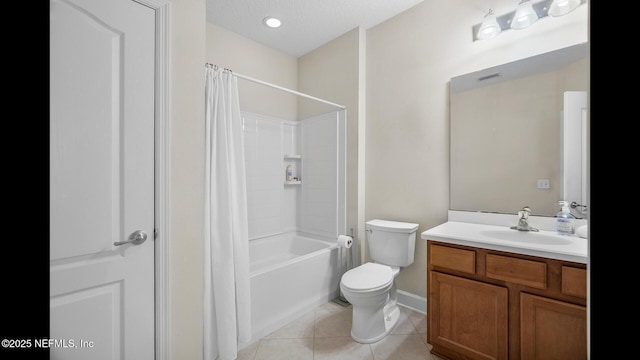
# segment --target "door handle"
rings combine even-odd
[[[147,237],[147,235],[144,231],[140,230],[138,230],[134,232],[129,236],[128,240],[124,241],[114,242],[113,245],[118,246],[120,246],[126,244],[132,244],[137,245],[141,244],[146,241]]]

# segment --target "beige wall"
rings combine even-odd
[[[334,40],[298,58],[298,91],[336,103],[346,106],[347,111],[347,231],[353,227],[354,236],[358,237],[358,179],[358,123],[363,117],[358,110],[359,103],[364,94],[361,84],[361,79],[363,75],[360,70],[361,59],[364,55],[361,44],[364,40],[364,29],[356,28]],[[298,103],[298,114],[301,119],[328,112],[338,110],[338,108],[299,96]]]
[[[419,223],[414,264],[403,270],[396,281],[400,289],[426,298],[426,243],[418,237],[420,232],[446,221],[449,204],[449,138],[448,83],[451,77],[587,41],[587,6],[582,6],[565,17],[541,19],[530,28],[522,30],[507,30],[492,40],[472,42],[471,26],[480,23],[487,10],[462,0],[450,1],[426,0],[416,6],[367,31],[367,62],[365,220],[379,218]],[[512,1],[496,0],[491,6],[498,16],[511,11],[517,4]]]
[[[296,90],[297,84],[297,62],[296,58],[273,49],[218,26],[206,23],[206,62],[217,65],[222,68],[227,68],[240,74],[287,88]],[[297,120],[297,96],[286,92],[275,89],[243,79],[238,79],[238,89],[240,96],[240,110],[288,120]]]
[[[170,309],[171,359],[202,359],[203,339],[202,331],[203,323],[202,283],[203,279],[204,177],[204,73],[203,68],[205,60],[205,0],[172,0],[171,17],[171,109],[172,113],[171,154],[171,228],[172,232],[170,250],[171,271],[170,275],[171,287]]]

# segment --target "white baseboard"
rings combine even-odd
[[[397,290],[397,295],[398,305],[405,307],[409,309],[426,315],[426,305],[427,301],[425,297],[423,297],[401,290]]]

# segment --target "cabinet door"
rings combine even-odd
[[[429,279],[430,283],[429,300],[430,307],[429,336],[435,352],[441,351],[443,355],[450,354],[449,349],[470,359],[508,359],[508,292],[507,288],[432,271]]]
[[[524,293],[523,293],[520,295],[521,309],[521,359],[525,360],[530,359],[558,360],[587,359],[587,338],[586,307]]]

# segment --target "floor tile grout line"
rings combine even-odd
[[[275,340],[293,340],[312,339],[312,359],[315,359],[319,356],[317,347],[318,343],[317,339],[327,339],[349,337],[344,335],[328,336],[318,336],[316,329],[321,313],[327,315],[327,310],[329,314],[338,314],[348,310],[346,309],[335,310],[331,305],[329,308],[324,308],[318,307],[313,312],[313,319],[311,323],[313,327],[312,332],[312,337],[301,335],[308,334],[308,328],[300,329],[297,335],[293,334],[286,337],[269,339],[266,336],[259,340],[256,349],[251,358],[253,360],[258,360],[259,352],[268,341]],[[427,351],[429,351],[429,345],[426,340],[425,334],[419,332],[417,324],[421,324],[421,320],[416,317],[411,311],[402,309],[402,311],[411,324],[414,332],[409,334],[388,334],[406,337],[408,336],[415,335],[420,341],[423,345],[427,346]],[[366,344],[369,351],[370,357],[374,360],[376,359],[376,355],[371,344]]]
[[[257,343],[256,349],[252,357],[252,360],[255,360],[257,356],[261,346],[264,338],[262,338],[258,340],[258,345]]]

